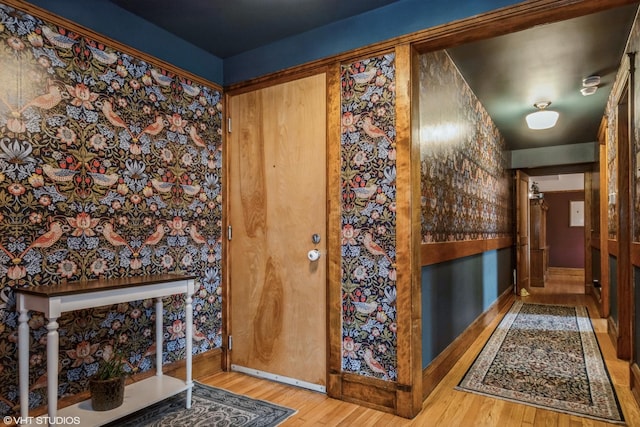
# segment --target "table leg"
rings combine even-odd
[[[22,302],[23,296],[19,294],[20,313],[19,317],[18,336],[19,370],[19,384],[20,406],[20,415],[22,419],[26,419],[29,415],[29,339],[28,310],[24,308],[24,304]]]
[[[155,298],[155,304],[156,318],[155,322],[156,344],[156,376],[163,376],[163,302],[162,298]]]
[[[186,332],[186,375],[187,395],[186,407],[187,409],[191,408],[192,386],[193,388],[192,375],[192,365],[193,329],[193,316],[192,297],[190,292],[187,292],[185,301],[186,305],[185,310]]]
[[[50,427],[54,426],[57,413],[58,387],[58,363],[59,341],[57,317],[51,317],[47,325],[47,368],[48,412]]]

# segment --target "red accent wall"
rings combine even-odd
[[[549,246],[549,267],[584,268],[584,227],[569,227],[569,205],[570,201],[575,201],[584,200],[584,191],[570,191],[568,192],[545,192],[544,197],[546,202],[549,207],[547,214],[547,243]]]

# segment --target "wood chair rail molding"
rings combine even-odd
[[[423,243],[420,248],[421,252],[421,263],[423,267],[439,263],[482,253],[488,251],[496,250],[506,248],[512,246],[513,242],[513,237],[502,237],[502,238],[479,240],[433,243]]]

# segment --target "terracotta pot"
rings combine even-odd
[[[102,380],[89,380],[89,387],[91,394],[91,402],[93,410],[98,411],[105,411],[113,409],[122,405],[124,397],[124,391],[125,377],[117,377],[112,379]]]

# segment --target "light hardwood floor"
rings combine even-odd
[[[480,334],[469,349],[423,404],[423,409],[416,418],[409,420],[386,413],[330,398],[323,394],[248,376],[240,373],[224,372],[200,379],[201,382],[255,398],[265,400],[297,410],[297,413],[284,422],[283,426],[459,426],[467,427],[540,426],[609,426],[614,425],[588,419],[454,390],[456,386],[486,342],[502,317],[504,311]],[[588,307],[598,339],[621,404],[627,425],[631,427],[640,427],[640,411],[629,389],[628,363],[616,359],[614,349],[606,332],[606,320],[596,318],[598,311],[590,296],[578,293],[568,294],[552,294],[549,289],[521,299],[527,302],[584,305]]]

